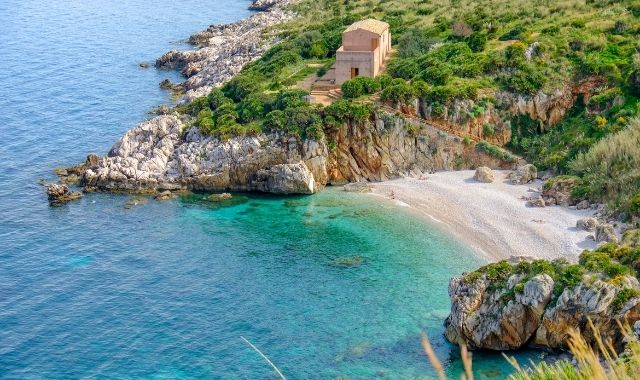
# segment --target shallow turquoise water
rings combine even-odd
[[[282,198],[256,195],[235,197],[235,201],[221,206],[207,202],[199,195],[124,209],[128,196],[93,194],[64,207],[49,208],[38,180],[52,179],[51,168],[80,162],[89,151],[104,154],[122,133],[144,117],[150,108],[170,99],[156,84],[166,77],[177,79],[177,73],[138,69],[137,63],[152,61],[168,49],[185,47],[180,40],[212,23],[231,21],[246,16],[248,1],[108,1],[0,1],[0,45],[4,66],[0,77],[0,244],[0,378],[191,378],[250,379],[275,378],[266,363],[239,338],[244,336],[266,353],[290,379],[365,378],[409,379],[434,376],[420,349],[420,332],[427,332],[453,378],[459,367],[456,350],[442,338],[442,322],[448,312],[447,283],[451,276],[481,264],[468,248],[408,213],[367,196],[348,194],[331,189],[313,197]],[[499,355],[477,353],[478,378],[503,378],[510,369]]]

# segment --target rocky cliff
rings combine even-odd
[[[510,141],[512,134],[512,124],[514,118],[523,116],[528,118],[536,124],[540,132],[546,131],[557,125],[577,102],[587,105],[590,98],[599,88],[607,83],[606,78],[594,76],[585,79],[573,84],[569,83],[557,90],[551,93],[540,92],[533,95],[526,95],[505,91],[497,91],[492,97],[482,97],[478,100],[455,100],[447,107],[438,108],[431,104],[422,100],[416,100],[415,114],[423,118],[441,123],[452,129],[490,142],[497,145],[505,145]]]
[[[581,265],[570,265],[561,262],[523,261],[513,266],[506,262],[491,264],[477,271],[452,279],[449,286],[449,293],[452,303],[451,312],[445,322],[446,336],[451,342],[466,344],[473,349],[509,350],[529,346],[556,349],[566,348],[569,332],[576,329],[591,343],[595,343],[594,330],[589,327],[589,319],[605,341],[609,341],[619,350],[624,346],[624,332],[619,323],[633,325],[640,319],[640,285],[633,272],[611,258],[618,257],[623,262],[640,252],[626,247],[584,253],[581,259]],[[597,262],[603,267],[597,269],[593,264]]]
[[[456,136],[447,134],[426,124],[420,124],[397,115],[381,113],[363,124],[345,124],[320,141],[273,133],[238,137],[225,141],[201,134],[197,128],[188,126],[188,118],[175,113],[159,116],[141,124],[128,132],[113,146],[108,155],[87,166],[80,183],[88,189],[141,192],[185,189],[207,191],[260,191],[276,193],[312,193],[331,183],[355,182],[364,180],[377,181],[404,175],[418,175],[430,171],[470,168],[482,165],[497,168],[510,167],[514,164],[495,158]]]

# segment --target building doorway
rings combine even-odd
[[[351,77],[352,79],[358,76],[359,76],[359,68],[353,68],[352,66],[351,71]]]

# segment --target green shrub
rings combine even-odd
[[[484,33],[480,32],[476,32],[469,36],[466,41],[469,46],[470,49],[474,52],[481,52],[485,49],[487,42],[487,35]]]
[[[414,99],[415,95],[413,87],[406,83],[391,85],[387,87],[382,91],[381,96],[381,100],[384,102],[393,104],[395,106],[408,104]]]
[[[619,312],[627,301],[628,301],[632,298],[640,296],[640,292],[638,290],[631,288],[624,288],[617,293],[611,303],[612,310],[615,312]]]
[[[517,162],[518,158],[509,152],[501,148],[491,144],[485,141],[481,141],[476,145],[476,149],[484,152],[491,156],[507,162]]]

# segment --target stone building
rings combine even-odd
[[[346,81],[357,76],[375,77],[380,73],[384,66],[391,50],[391,38],[388,23],[372,19],[367,19],[355,23],[350,26],[343,32],[342,37],[343,43],[336,53],[335,76],[335,85],[339,86]]]

